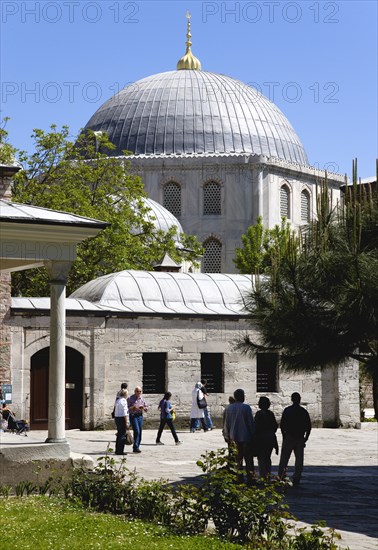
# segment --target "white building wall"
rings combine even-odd
[[[188,426],[191,402],[191,392],[195,384],[201,377],[201,353],[224,353],[224,392],[209,395],[209,402],[213,416],[218,426],[229,397],[239,386],[246,391],[247,399],[256,412],[259,395],[256,390],[256,360],[240,354],[234,350],[235,343],[247,329],[246,321],[221,319],[208,320],[199,318],[186,319],[180,318],[171,319],[138,317],[133,319],[68,316],[67,321],[67,345],[79,351],[84,358],[83,412],[84,428],[92,428],[112,425],[110,414],[121,382],[127,381],[131,393],[136,385],[141,385],[143,372],[142,354],[148,352],[167,352],[167,382],[166,389],[172,392],[172,400],[176,405],[178,419],[182,426]],[[284,407],[290,404],[290,394],[295,391],[301,392],[303,405],[308,409],[315,425],[338,426],[355,426],[359,421],[358,378],[358,366],[352,362],[338,369],[326,369],[308,374],[279,372],[279,392],[267,394],[272,402],[272,409],[279,420]],[[49,320],[48,316],[32,317],[11,317],[14,356],[12,372],[14,392],[13,396],[14,406],[20,417],[29,418],[30,406],[30,361],[34,353],[48,346],[48,332]],[[158,421],[157,405],[162,395],[145,395],[151,406],[145,422],[156,425]]]
[[[263,157],[243,155],[231,156],[213,156],[178,158],[171,157],[157,158],[132,158],[133,169],[141,176],[147,193],[151,199],[163,204],[163,188],[168,181],[176,181],[182,188],[182,215],[179,219],[186,233],[196,235],[201,243],[210,236],[218,238],[222,244],[222,273],[233,273],[237,271],[233,262],[236,248],[241,246],[241,237],[250,225],[255,224],[259,215],[263,216],[263,223],[267,228],[281,223],[280,200],[280,188],[285,181],[290,190],[290,220],[295,228],[304,224],[301,218],[301,192],[305,187],[310,193],[313,213],[315,214],[316,183],[319,178],[324,179],[326,173],[309,167],[305,167]],[[222,190],[222,215],[203,215],[203,184],[211,180],[218,182]],[[338,202],[340,195],[339,187],[345,182],[340,175],[332,175],[328,177],[334,203]]]

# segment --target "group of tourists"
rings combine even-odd
[[[261,396],[258,405],[259,409],[254,418],[251,406],[245,403],[245,393],[243,389],[237,389],[229,399],[229,403],[223,414],[223,435],[230,448],[235,448],[238,467],[242,471],[244,460],[246,466],[247,482],[252,482],[255,476],[254,457],[257,457],[260,478],[269,478],[271,474],[271,455],[274,449],[278,456],[279,450],[276,434],[278,426],[274,413],[270,409],[269,397]],[[295,459],[295,468],[292,480],[293,485],[299,485],[303,469],[304,449],[311,432],[311,422],[308,412],[300,406],[301,398],[300,393],[294,392],[291,396],[292,405],[284,409],[280,423],[280,427],[283,437],[278,472],[278,478],[285,478],[290,457],[294,451]],[[150,408],[142,395],[142,388],[137,385],[132,396],[128,396],[127,383],[122,383],[121,388],[117,393],[112,415],[115,421],[117,429],[115,455],[123,455],[126,441],[133,445],[133,453],[141,453],[140,446],[142,438],[143,415]],[[192,433],[201,428],[206,432],[214,428],[206,398],[208,394],[206,387],[207,380],[196,383],[192,391],[192,400],[190,416],[190,432]],[[161,438],[165,425],[169,428],[176,445],[182,444],[178,437],[174,424],[175,412],[171,399],[172,394],[166,391],[158,406],[160,413],[160,422],[156,438],[156,445],[163,445]],[[134,432],[131,438],[130,426]]]
[[[238,466],[241,472],[245,460],[247,477],[247,482],[252,482],[255,476],[254,465],[254,457],[257,457],[260,477],[265,479],[271,476],[271,455],[274,448],[277,455],[279,451],[276,433],[278,426],[274,413],[270,409],[270,400],[266,397],[260,397],[258,404],[259,408],[254,419],[251,406],[245,403],[245,391],[237,388],[230,403],[225,409],[223,425],[223,434],[226,442],[236,449],[236,458]],[[295,456],[295,468],[292,480],[293,485],[299,485],[303,469],[304,449],[311,432],[311,422],[308,412],[300,406],[301,398],[300,393],[294,392],[291,396],[292,405],[284,409],[280,424],[280,428],[283,436],[281,453],[278,470],[278,477],[282,479],[286,477],[288,462],[293,451]]]

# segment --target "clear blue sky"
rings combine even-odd
[[[112,0],[1,1],[1,86],[2,115],[12,118],[7,127],[11,142],[18,148],[32,150],[30,135],[33,128],[47,129],[50,124],[67,125],[75,135],[100,105],[126,84],[152,74],[175,69],[177,61],[185,51],[186,9],[192,13],[192,29],[193,53],[201,60],[203,69],[228,75],[255,86],[276,103],[288,118],[305,146],[311,164],[350,175],[352,158],[358,157],[360,177],[374,176],[377,151],[377,3],[373,1],[256,1],[221,2],[209,1],[150,1],[132,2]]]

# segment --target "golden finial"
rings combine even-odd
[[[184,69],[195,70],[201,70],[201,64],[199,60],[192,54],[191,49],[192,44],[191,40],[191,28],[190,23],[191,15],[189,11],[186,12],[186,17],[188,21],[187,26],[187,32],[186,51],[185,55],[181,58],[177,64],[177,69],[180,70]]]

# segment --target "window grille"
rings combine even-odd
[[[307,222],[311,221],[310,220],[310,196],[308,191],[305,190],[301,192],[301,220]]]
[[[201,380],[207,379],[206,389],[210,393],[223,393],[223,382],[224,362],[222,353],[201,353]]]
[[[203,272],[208,273],[221,273],[221,266],[222,244],[216,239],[210,238],[203,244],[204,248],[203,265]]]
[[[221,187],[218,183],[214,182],[210,182],[205,184],[203,190],[203,215],[221,215]]]
[[[143,353],[143,372],[142,379],[143,393],[147,394],[164,393],[166,390],[166,369],[167,353]]]
[[[179,184],[173,182],[169,182],[164,186],[163,195],[163,206],[173,214],[174,216],[179,217],[181,216],[181,188]]]
[[[288,219],[290,218],[290,193],[289,189],[286,185],[282,185],[280,191],[280,213],[281,217],[284,217]]]
[[[256,383],[256,391],[264,393],[267,392],[278,392],[278,369],[279,357],[277,353],[257,353],[256,360],[257,370]]]

